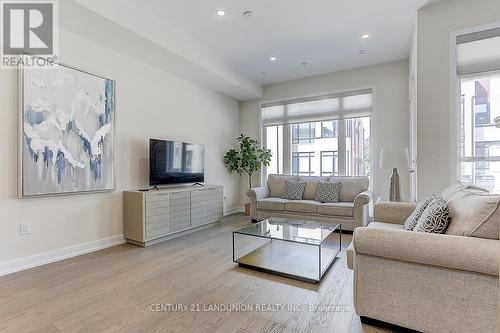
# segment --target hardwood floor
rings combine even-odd
[[[238,267],[232,262],[231,231],[250,224],[249,218],[239,214],[226,217],[221,224],[147,248],[142,248],[131,245],[123,245],[17,273],[0,278],[0,332],[7,332],[265,332],[385,332],[386,330],[361,324],[352,304],[352,271],[347,269],[345,251],[341,252],[320,284],[311,284]],[[212,311],[214,306],[229,306],[233,304],[240,305],[240,311]],[[168,304],[187,304],[187,309],[167,308]],[[245,306],[261,306],[261,311],[243,311]],[[342,240],[344,250],[349,243],[351,235],[345,234]],[[326,308],[337,305],[346,307],[344,311],[334,311]],[[318,309],[309,310],[309,304],[324,307],[326,311]],[[282,311],[274,311],[281,305],[285,307]],[[276,308],[262,311],[264,306]]]

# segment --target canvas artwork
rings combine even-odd
[[[20,165],[20,197],[96,191],[114,190],[115,186],[115,81],[104,78],[62,65],[56,65],[51,69],[21,69],[21,88]]]

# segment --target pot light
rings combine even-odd
[[[362,39],[366,39],[370,38],[370,35],[366,33],[361,36]]]
[[[277,57],[276,56],[272,56],[268,59],[272,62],[273,62],[277,60]]]
[[[225,11],[222,9],[220,9],[216,11],[216,14],[219,16],[223,16],[225,15]]]

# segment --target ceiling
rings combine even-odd
[[[429,4],[431,0],[239,0],[87,0],[76,1],[144,37],[195,63],[234,82],[244,82],[247,86],[261,85],[408,58],[417,9]],[[250,19],[241,14],[246,10],[251,10],[253,15]],[[226,14],[222,17],[216,14],[217,9],[224,9]],[[371,36],[366,39],[360,38],[365,32]],[[273,63],[269,59],[272,55],[278,58]],[[359,50],[366,50],[366,54],[360,54]],[[305,61],[309,66],[302,66]]]

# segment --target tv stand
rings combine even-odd
[[[156,191],[124,191],[123,211],[124,233],[127,242],[141,246],[147,246],[208,226],[221,220],[223,216],[223,189],[221,185],[201,184],[204,186],[190,186],[163,188]]]

